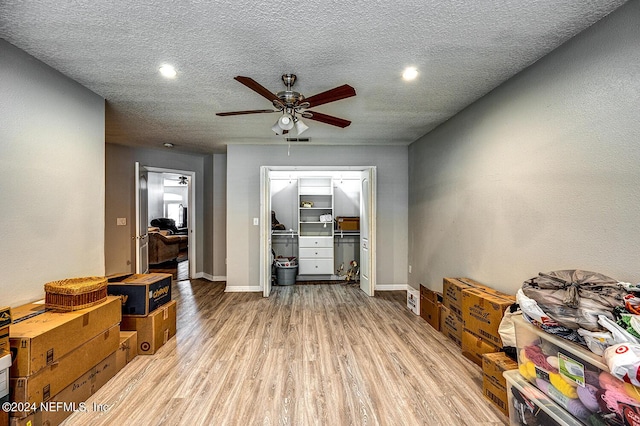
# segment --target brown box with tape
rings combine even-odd
[[[127,331],[137,331],[137,351],[139,355],[152,355],[171,338],[176,334],[176,324],[177,304],[175,300],[172,300],[157,309],[145,317],[132,317],[128,316],[122,318],[121,329]]]

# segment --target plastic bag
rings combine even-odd
[[[598,319],[599,324],[611,332],[615,344],[622,344],[627,343],[640,344],[640,339],[637,338],[618,325],[616,322],[610,319],[603,315],[600,315]]]
[[[541,310],[562,326],[575,330],[582,328],[592,331],[604,331],[598,322],[598,316],[603,315],[613,320],[613,308],[624,305],[624,297],[627,293],[626,289],[615,279],[594,272],[578,270],[561,270],[541,274],[524,282],[522,288],[523,293],[528,297],[536,301]]]
[[[629,383],[635,386],[640,386],[640,344],[631,343],[615,344],[604,351],[604,358],[612,375],[627,383]]]
[[[505,310],[504,314],[499,326],[498,331],[504,347],[516,347],[516,342],[515,327],[513,323],[513,316],[522,314],[520,310],[512,309],[513,305]]]
[[[615,343],[611,332],[593,332],[588,330],[582,329],[578,329],[577,331],[579,335],[583,337],[585,341],[588,348],[594,353],[598,355],[602,356],[604,352],[607,348]]]

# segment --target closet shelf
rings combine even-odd
[[[272,231],[272,236],[277,237],[281,237],[279,236],[286,237],[290,237],[292,238],[298,235],[298,232],[296,231]]]

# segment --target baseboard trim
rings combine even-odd
[[[406,291],[408,287],[408,284],[376,284],[375,291]]]
[[[210,274],[202,272],[199,272],[192,276],[193,279],[205,279],[213,282],[226,281],[226,276],[214,276]]]
[[[225,288],[225,292],[261,292],[263,291],[261,287],[259,286],[226,286]]]

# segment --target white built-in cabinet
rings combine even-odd
[[[299,212],[298,233],[299,237],[298,274],[303,275],[329,275],[334,273],[333,240],[333,186],[331,177],[301,177],[298,181],[298,200]]]

